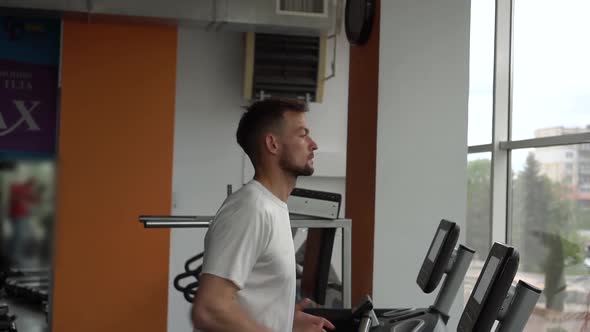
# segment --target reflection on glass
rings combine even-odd
[[[491,211],[491,153],[468,154],[467,211],[466,228],[465,230],[467,246],[475,250],[476,253],[470,266],[465,282],[464,292],[465,304],[468,299],[473,289],[484,264],[490,249]]]
[[[587,18],[590,11],[590,1],[582,0],[562,0],[557,6],[555,1],[543,0],[519,0],[514,2],[514,53],[512,139],[517,140],[552,135],[590,131],[590,118],[587,111],[590,106],[590,61],[590,44],[581,41],[587,39],[587,35],[590,30],[590,22]],[[537,133],[536,128],[553,127],[553,133]]]
[[[527,281],[543,289],[543,293],[525,331],[585,331],[584,324],[588,324],[588,307],[590,299],[590,266],[584,263],[590,244],[590,194],[587,190],[587,177],[590,173],[585,166],[590,160],[590,144],[519,150],[513,151],[512,202],[512,243],[519,249],[521,256],[519,272],[517,277]]]
[[[468,115],[468,146],[492,143],[493,90],[494,52],[495,0],[478,0],[472,1],[471,12],[470,39],[470,78]]]
[[[4,268],[48,268],[50,264],[50,257],[55,205],[54,204],[55,183],[54,164],[49,161],[27,161],[11,162],[3,161],[0,168],[0,219],[2,223],[0,230],[0,240],[2,244],[2,264]]]

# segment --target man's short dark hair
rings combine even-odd
[[[297,99],[281,98],[272,98],[259,101],[257,101],[250,105],[242,116],[236,134],[237,141],[244,151],[250,158],[254,165],[257,159],[260,147],[260,138],[269,131],[278,129],[282,124],[284,113],[289,111],[296,112],[307,112],[308,108],[306,103]]]

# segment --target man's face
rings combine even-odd
[[[279,167],[295,176],[308,176],[312,175],[314,171],[313,160],[314,155],[313,151],[317,149],[317,145],[314,140],[310,137],[304,113],[300,112],[284,112],[283,125],[280,138],[281,148],[279,158]]]

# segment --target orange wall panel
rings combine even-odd
[[[359,46],[350,46],[349,75],[348,124],[346,178],[346,217],[352,219],[352,303],[356,303],[366,294],[372,294],[373,287],[375,204],[377,128],[378,100],[380,13],[380,1],[377,0],[375,17],[370,37],[366,44]]]
[[[54,268],[53,331],[65,332],[142,331],[166,331],[169,258],[169,230],[144,230],[136,218],[141,214],[170,214],[174,125],[177,36],[176,27],[141,24],[109,23],[93,23],[65,20],[63,27],[62,82],[60,118],[56,240]]]

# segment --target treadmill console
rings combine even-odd
[[[358,302],[356,306],[351,309],[352,316],[356,318],[360,318],[366,311],[372,310],[374,309],[372,301],[369,295],[364,295],[362,299]]]
[[[443,219],[440,223],[422,265],[417,278],[417,283],[422,290],[426,293],[430,293],[437,288],[444,274],[457,242],[460,230],[458,225],[454,223]]]
[[[498,317],[499,312],[504,300],[508,293],[518,268],[519,262],[519,254],[515,249],[506,245],[498,243],[494,243],[481,273],[465,307],[457,328],[457,332],[485,331],[490,331],[495,321]]]

